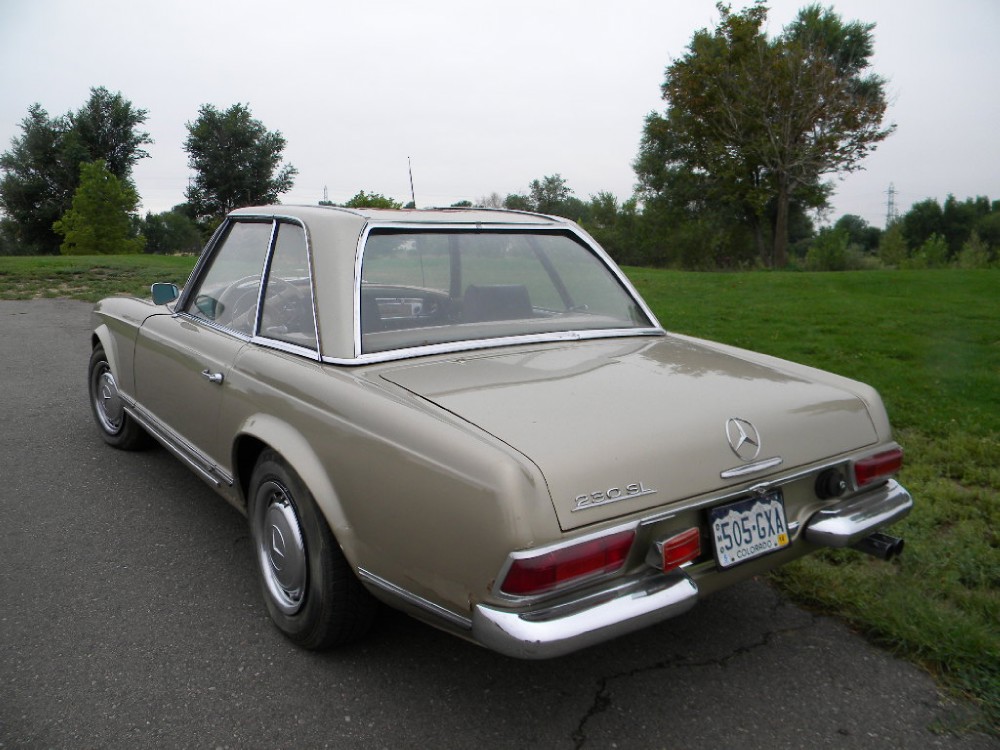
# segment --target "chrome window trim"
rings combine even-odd
[[[290,354],[301,356],[312,361],[321,362],[323,361],[317,350],[283,341],[259,335],[250,338],[249,343],[265,348],[279,351]]]
[[[207,319],[192,315],[185,310],[180,310],[172,313],[171,318],[182,318],[187,322],[203,326],[212,330],[229,335],[234,338],[239,339],[245,342],[250,342],[252,338],[249,334],[242,333],[226,326],[221,325]]]
[[[296,217],[276,214],[240,214],[235,217],[229,217],[217,228],[187,280],[181,294],[171,310],[172,317],[182,317],[187,321],[203,325],[249,343],[306,357],[315,361],[321,361],[316,290],[311,236],[305,223]],[[217,243],[226,233],[230,225],[239,223],[271,223],[271,232],[261,272],[261,283],[258,291],[257,308],[253,327],[249,335],[192,314],[187,309],[189,299],[206,266],[214,256]],[[260,335],[260,324],[264,291],[269,277],[279,229],[281,224],[299,227],[305,238],[314,335],[316,342],[315,348],[301,346]]]
[[[266,345],[292,353],[300,353],[307,352],[310,359],[320,360],[320,346],[317,303],[311,236],[305,223],[294,217],[276,215],[265,263],[265,270],[262,281],[256,321],[251,342]],[[270,276],[271,267],[281,224],[299,227],[302,231],[305,239],[307,268],[309,276],[309,285],[313,323],[313,331],[316,348],[303,347],[260,335],[259,325],[262,312],[263,293]],[[292,351],[286,349],[285,345],[293,347]]]
[[[269,277],[278,230],[279,221],[272,219],[271,224],[271,231],[265,252],[263,264],[260,277],[254,320],[250,334],[251,339],[259,334],[260,325],[262,314],[262,306],[264,299],[264,291]]]
[[[632,284],[602,248],[588,235],[576,226],[554,217],[541,217],[543,221],[517,224],[470,222],[465,223],[451,222],[400,222],[368,221],[359,235],[355,256],[353,295],[353,322],[354,358],[323,357],[323,361],[333,364],[360,364],[394,360],[439,353],[446,353],[540,341],[565,341],[588,338],[602,338],[632,335],[666,335],[656,317]],[[650,327],[621,329],[596,329],[592,331],[571,331],[487,339],[475,339],[364,354],[362,350],[361,317],[361,298],[363,257],[368,238],[376,230],[436,232],[453,232],[457,231],[527,233],[570,234],[596,257],[619,283],[651,323]]]
[[[665,337],[666,332],[658,328],[645,328],[643,329],[596,329],[592,331],[576,331],[533,334],[486,339],[471,339],[458,342],[453,342],[364,354],[351,358],[322,357],[322,361],[327,364],[349,366],[367,365],[418,357],[476,351],[490,348],[507,347],[535,344],[628,337]]]
[[[249,222],[256,223],[272,222],[272,240],[274,216],[267,216],[247,215],[238,217],[229,216],[218,226],[206,245],[183,287],[181,295],[175,304],[175,311],[186,312],[195,287],[199,286],[206,268],[214,257],[218,243],[227,232],[230,226],[245,219]],[[265,264],[270,251],[270,247],[265,252]]]

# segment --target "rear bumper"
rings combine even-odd
[[[698,585],[682,569],[665,574],[651,569],[648,573],[569,602],[531,611],[513,611],[480,604],[473,609],[471,624],[471,639],[491,649],[509,656],[528,659],[542,659],[560,656],[646,627],[682,614],[694,606],[699,597]],[[913,506],[909,492],[891,479],[886,484],[857,496],[838,502],[816,513],[806,522],[803,535],[810,543],[831,547],[847,547],[855,544],[875,531],[904,517]]]
[[[841,548],[856,544],[873,532],[902,518],[910,512],[913,502],[909,493],[893,479],[871,491],[843,500],[813,514],[805,524],[804,535],[809,542],[822,546]]]
[[[569,603],[529,612],[513,612],[478,604],[473,611],[472,636],[474,640],[489,648],[509,656],[528,659],[541,659],[555,657],[605,641],[679,615],[691,609],[698,599],[698,588],[692,579],[680,570],[667,575],[651,570],[648,575]]]

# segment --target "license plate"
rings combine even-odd
[[[781,491],[774,491],[762,496],[749,498],[709,510],[709,521],[711,525],[718,567],[726,568],[739,564],[787,546],[790,542]]]

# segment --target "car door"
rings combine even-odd
[[[216,437],[220,407],[233,363],[241,349],[247,345],[256,327],[261,275],[273,232],[273,221],[231,221],[211,250],[212,254],[180,301],[174,315],[149,317],[140,330],[136,341],[134,367],[136,401],[149,419],[175,443],[211,473],[219,466],[228,474],[229,446],[220,444]]]

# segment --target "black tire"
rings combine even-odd
[[[88,388],[91,410],[100,433],[105,442],[114,447],[124,450],[138,450],[150,447],[152,440],[142,427],[125,412],[111,368],[103,347],[99,345],[93,349],[88,368]]]
[[[259,458],[251,478],[248,505],[251,535],[264,599],[271,618],[284,635],[301,647],[312,650],[322,650],[358,639],[370,630],[377,607],[376,602],[357,579],[311,494],[297,475],[274,451],[265,450]]]

